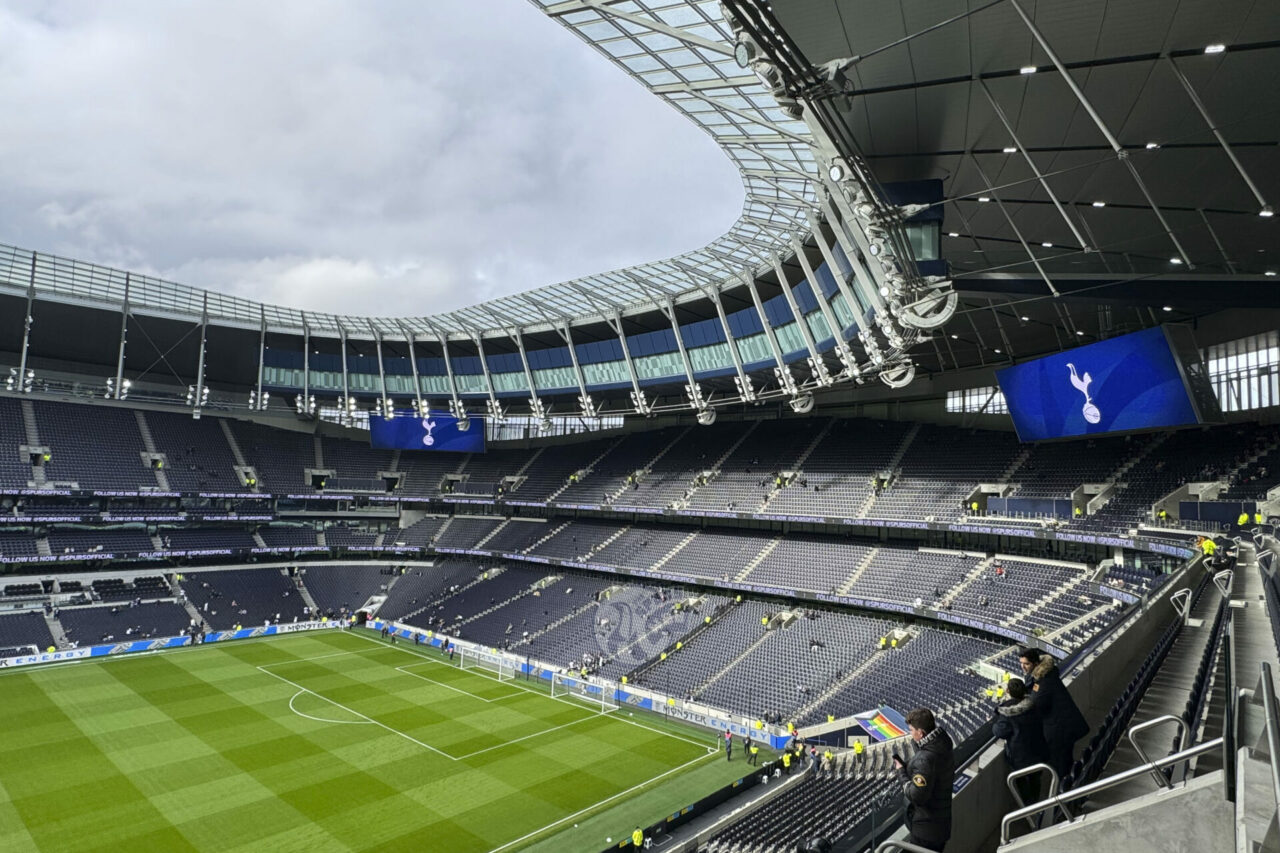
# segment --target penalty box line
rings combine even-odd
[[[307,693],[361,718],[363,722],[373,724],[453,761],[461,761],[575,725],[605,715],[598,712],[565,724],[551,727],[462,755],[456,756],[428,744],[319,693],[271,671],[267,667],[354,654],[363,655],[363,650],[357,652],[346,652],[256,666],[260,671],[296,688],[299,692],[290,699],[290,710],[302,717],[319,722],[342,724],[348,721],[327,720],[300,713],[292,704],[301,693]],[[398,667],[396,671],[419,678],[444,687],[449,686]],[[480,698],[464,691],[456,691],[475,698]]]
[[[719,743],[714,747],[708,747],[705,741],[697,741],[684,736],[652,727],[609,711],[595,715],[611,714],[613,718],[639,728],[667,737],[682,741],[707,750],[709,754],[719,754]],[[410,648],[397,645],[384,644],[366,634],[347,632],[353,636],[359,637],[380,648],[393,649],[409,655],[420,661],[453,669],[459,669],[459,667],[433,659]],[[526,686],[515,680],[506,683],[481,671],[466,670],[472,673],[496,682],[523,690],[534,695],[560,702],[581,709],[581,703],[554,696]],[[624,706],[619,706],[614,710],[621,710]]]

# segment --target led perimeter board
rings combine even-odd
[[[1163,326],[1132,333],[998,370],[995,374],[1021,441],[1028,442],[1222,422],[1222,415],[1190,329],[1183,326]]]
[[[376,449],[395,449],[421,451],[435,451],[483,453],[485,449],[485,424],[481,417],[472,417],[468,419],[467,429],[460,429],[458,420],[450,415],[432,413],[426,417],[420,417],[411,412],[404,412],[391,419],[373,415],[369,417],[371,446]]]

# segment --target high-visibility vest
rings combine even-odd
[[[831,714],[827,714],[827,722],[832,724],[835,720],[835,716]]]
[[[833,754],[830,750],[826,750],[823,754],[824,760],[829,763],[833,758]]]
[[[1247,513],[1242,512],[1238,517],[1237,521],[1239,526],[1243,526],[1248,523],[1249,517]]]
[[[643,833],[640,829],[636,829],[632,834],[632,841],[634,846],[638,848],[642,845],[644,840]]]
[[[1255,524],[1263,524],[1263,515],[1259,512],[1255,512],[1254,516],[1254,520]]]
[[[864,751],[865,747],[863,741],[855,741],[854,747],[854,751],[856,755],[861,755]]]
[[[789,768],[791,763],[791,752],[787,751],[783,753],[782,759],[784,767]]]

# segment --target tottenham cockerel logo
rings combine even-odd
[[[1101,412],[1093,402],[1088,389],[1093,380],[1090,374],[1086,371],[1082,377],[1078,376],[1075,365],[1068,363],[1071,384],[1085,396],[1085,402],[1082,409],[1082,414],[1087,423],[1094,424],[1100,423]]]
[[[421,422],[423,427],[427,433],[422,440],[425,446],[434,446],[435,440],[432,433],[436,425],[434,421],[429,419],[424,418]]]

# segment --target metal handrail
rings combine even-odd
[[[1027,804],[1022,799],[1014,784],[1015,780],[1021,777],[1047,770],[1050,776],[1049,798],[1057,797],[1059,792],[1060,780],[1056,770],[1043,762],[1008,773],[1006,780],[1006,784],[1019,808],[1025,808]],[[1067,819],[1071,820],[1074,815],[1063,805],[1062,810]],[[1027,821],[1030,828],[1034,830],[1038,825],[1028,816]]]
[[[903,851],[903,853],[932,853],[929,849],[909,842],[898,840],[886,840],[876,849],[876,853],[890,853],[890,851]]]
[[[1063,807],[1066,802],[1083,798],[1142,776],[1153,770],[1171,766],[1222,747],[1224,741],[1221,736],[1173,754],[1121,772],[1113,776],[1084,785],[1027,807],[1007,813],[1001,822],[1001,844],[1008,844],[1011,824],[1020,819],[1036,815],[1055,807]],[[1276,733],[1280,737],[1280,728]]]
[[[1277,714],[1277,702],[1271,670],[1269,662],[1263,661],[1261,665],[1261,684],[1266,725],[1266,732],[1274,792],[1277,805],[1280,808],[1280,718]]]
[[[1147,753],[1137,741],[1136,735],[1141,732],[1169,722],[1175,723],[1178,727],[1177,742],[1179,751],[1186,748],[1185,740],[1189,730],[1185,721],[1178,716],[1166,714],[1132,727],[1127,732],[1128,739],[1140,758],[1145,763],[1150,763],[1150,759]],[[1173,783],[1157,770],[1152,769],[1152,775],[1159,786],[1172,789]]]

